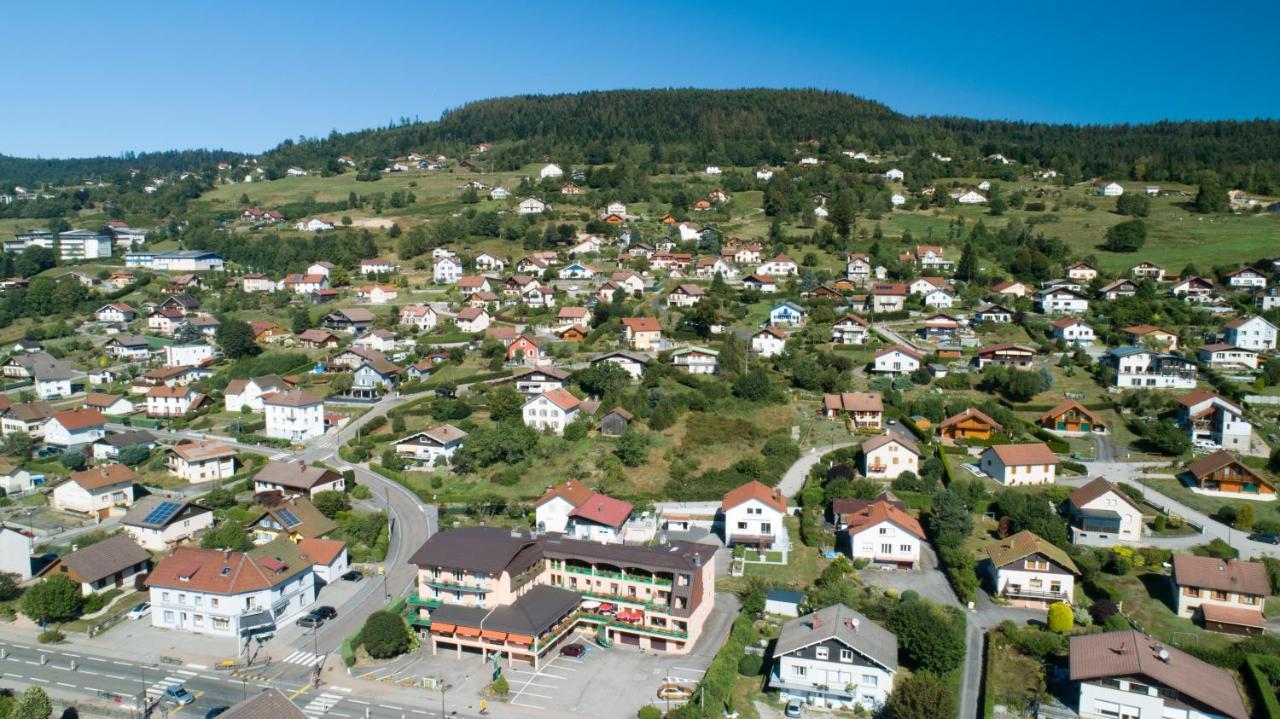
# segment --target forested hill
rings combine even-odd
[[[740,90],[658,89],[519,96],[478,101],[445,113],[440,120],[328,136],[300,143],[287,141],[263,157],[271,164],[319,167],[333,163],[339,154],[378,161],[412,152],[439,152],[456,158],[481,141],[496,145],[487,159],[495,169],[510,169],[548,155],[560,162],[588,163],[640,157],[656,161],[746,165],[794,161],[798,143],[816,139],[821,145],[805,152],[834,156],[846,148],[928,160],[932,151],[964,161],[998,152],[1026,166],[1053,168],[1078,178],[1097,177],[1192,181],[1205,169],[1217,170],[1233,184],[1258,192],[1280,192],[1280,120],[1163,122],[1141,125],[1082,126],[900,115],[884,105],[847,94],[815,90],[744,89]]]
[[[42,183],[61,185],[78,183],[90,178],[97,179],[109,178],[136,168],[150,174],[163,174],[198,170],[224,162],[234,163],[244,156],[240,153],[218,150],[184,150],[134,154],[130,153],[114,157],[56,159],[22,158],[0,155],[0,189],[4,184],[31,185]]]

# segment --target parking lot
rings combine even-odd
[[[678,656],[657,655],[620,646],[604,649],[594,643],[592,634],[583,631],[572,643],[585,647],[586,653],[580,657],[571,657],[557,653],[535,672],[530,666],[503,669],[510,685],[509,703],[514,706],[557,711],[576,716],[602,716],[604,706],[609,708],[608,714],[631,716],[644,704],[659,703],[655,693],[664,681],[672,680],[692,686],[701,678],[711,657],[697,654]],[[659,705],[666,710],[667,705],[663,702]]]

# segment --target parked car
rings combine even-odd
[[[785,717],[792,718],[797,718],[802,717],[802,712],[803,702],[799,699],[791,699],[787,704],[785,708]]]
[[[1195,449],[1207,452],[1213,452],[1222,449],[1220,445],[1208,439],[1197,439],[1192,443]]]
[[[1260,532],[1248,535],[1248,539],[1254,541],[1276,545],[1280,545],[1280,535],[1268,532]]]
[[[164,693],[166,698],[174,702],[180,706],[184,706],[195,701],[195,696],[190,692],[181,684],[175,684],[166,688]]]
[[[364,577],[363,573],[358,570],[351,570],[339,576],[342,580],[350,582],[356,582],[361,581]]]
[[[127,615],[130,620],[137,620],[143,618],[151,613],[151,606],[149,602],[141,602],[131,609]]]
[[[328,620],[336,618],[337,612],[333,606],[322,605],[310,611],[309,614],[323,620]]]
[[[307,628],[319,628],[324,622],[324,620],[311,614],[308,614],[295,621],[296,626]]]
[[[586,654],[587,650],[586,645],[575,643],[563,646],[560,652],[561,656],[574,657],[580,657]]]

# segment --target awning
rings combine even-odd
[[[489,630],[482,630],[480,634],[482,638],[498,641],[502,641],[506,639],[507,633],[505,632]]]
[[[449,633],[453,632],[455,628],[454,625],[442,622],[433,622],[430,626],[430,631],[438,633]]]
[[[640,621],[643,617],[643,612],[632,610],[624,610],[617,613],[617,619],[624,621]]]
[[[479,637],[481,633],[479,629],[470,627],[458,626],[456,629],[456,635],[464,637]]]
[[[271,630],[275,630],[275,623],[273,615],[270,611],[264,610],[257,612],[243,615],[240,620],[240,629],[241,633],[246,633]]]
[[[512,633],[507,635],[507,642],[528,645],[532,644],[534,638],[530,636]]]

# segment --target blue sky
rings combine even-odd
[[[7,69],[0,90],[0,154],[59,157],[198,147],[260,152],[286,138],[383,125],[402,116],[430,119],[469,100],[510,94],[638,87],[823,87],[875,98],[902,112],[1081,123],[1280,116],[1280,86],[1271,77],[1280,61],[1274,32],[1280,18],[1280,2],[1235,2],[1226,13],[1217,4],[1112,2],[852,3],[712,3],[504,2],[238,2],[196,3],[133,1],[121,3],[11,3],[6,7],[0,62]]]

